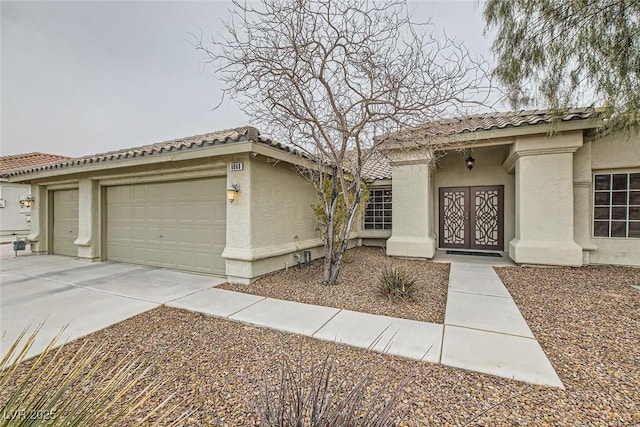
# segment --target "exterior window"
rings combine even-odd
[[[364,229],[392,229],[392,191],[389,187],[383,189],[374,189],[370,190],[368,199],[364,215]]]
[[[595,174],[594,179],[594,194],[593,233],[594,237],[640,238],[640,173],[620,173],[616,174]]]

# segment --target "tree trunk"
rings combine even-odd
[[[335,285],[337,282],[346,251],[348,247],[350,232],[353,222],[353,220],[360,204],[362,188],[357,183],[355,199],[349,208],[349,215],[344,227],[340,235],[340,241],[338,250],[331,264],[328,279],[325,275],[326,285]]]
[[[324,268],[323,275],[325,284],[332,284],[331,279],[334,275],[334,253],[333,249],[334,241],[335,219],[335,214],[339,195],[338,190],[338,179],[335,168],[333,168],[331,176],[331,183],[332,187],[329,201],[326,212],[326,227],[325,250]]]
[[[333,243],[333,218],[327,218],[326,230],[325,249],[324,264],[323,271],[324,283],[329,284],[330,279],[332,275],[332,267],[333,249],[332,251]]]

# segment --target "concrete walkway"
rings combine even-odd
[[[26,326],[46,321],[29,355],[39,354],[64,325],[68,325],[60,341],[76,339],[163,304],[237,321],[386,353],[543,385],[562,387],[561,382],[506,289],[488,263],[451,262],[449,289],[444,325],[428,323],[305,304],[222,290],[215,287],[225,280],[219,278],[154,268],[114,263],[88,263],[74,258],[59,256],[26,256],[2,260],[0,271],[0,330],[5,333],[0,340],[1,354]]]
[[[409,358],[431,362],[541,385],[563,387],[562,383],[526,323],[508,292],[490,265],[452,262],[451,266],[448,296],[444,325],[395,318],[280,300],[212,288],[169,302],[168,306],[204,313],[213,316],[354,346]]]
[[[443,340],[443,349],[440,362],[446,365],[536,384],[545,385],[564,388],[562,383],[528,326],[508,291],[491,266],[482,264],[451,262]]]
[[[438,363],[440,359],[443,325],[389,317],[268,298],[213,288],[170,302],[168,306],[204,313],[214,316],[274,329],[341,343],[362,348],[371,348],[375,351]]]

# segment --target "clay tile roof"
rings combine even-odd
[[[113,161],[132,158],[193,149],[242,141],[250,141],[265,144],[287,152],[295,151],[290,147],[261,136],[258,130],[253,127],[244,127],[222,130],[214,132],[171,140],[148,145],[74,158],[67,158],[58,162],[41,166],[26,167],[19,170],[12,170],[8,175],[19,175],[49,170],[66,168],[79,165]]]
[[[4,156],[0,157],[0,175],[6,175],[9,171],[27,168],[49,164],[69,159],[69,157],[58,155],[36,152],[29,153]]]
[[[379,151],[368,153],[366,151],[362,154],[366,156],[362,167],[361,176],[366,180],[371,181],[391,178],[392,169],[385,154]],[[345,170],[352,171],[357,167],[357,156],[355,150],[353,150],[346,153],[343,165]]]
[[[438,139],[445,143],[447,137],[469,133],[542,124],[548,124],[555,120],[562,122],[577,120],[585,120],[594,117],[598,110],[591,108],[583,108],[579,109],[573,109],[555,115],[549,110],[526,110],[472,115],[430,122],[389,134],[379,140],[384,141],[409,141]]]
[[[391,179],[392,175],[392,169],[387,158],[382,153],[376,152],[367,159],[363,166],[362,174],[363,178],[368,180]]]

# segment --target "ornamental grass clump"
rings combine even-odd
[[[339,373],[334,359],[328,354],[321,362],[309,363],[301,353],[293,364],[287,356],[282,357],[278,378],[270,382],[263,376],[260,392],[251,403],[261,426],[284,427],[322,427],[365,426],[386,427],[397,426],[399,422],[407,413],[406,405],[401,404],[401,394],[411,378],[412,372],[408,374],[392,389],[381,389],[376,392],[371,391],[373,378],[371,374],[362,373],[362,367],[358,363],[345,375]]]
[[[376,287],[379,294],[391,300],[409,300],[413,299],[417,290],[416,282],[417,278],[409,271],[404,267],[387,264],[382,269],[378,275]]]
[[[126,421],[128,425],[145,425],[151,422],[166,425],[180,425],[188,414],[184,414],[172,422],[166,422],[166,417],[177,410],[177,405],[171,403],[172,395],[151,403],[149,399],[157,395],[164,384],[154,380],[143,381],[149,372],[150,367],[129,356],[117,359],[106,345],[83,345],[74,352],[66,351],[65,346],[54,348],[62,332],[50,341],[43,352],[30,360],[26,360],[42,325],[27,337],[27,329],[23,330],[0,360],[0,426],[117,426]],[[133,413],[144,405],[150,408],[132,423]]]

